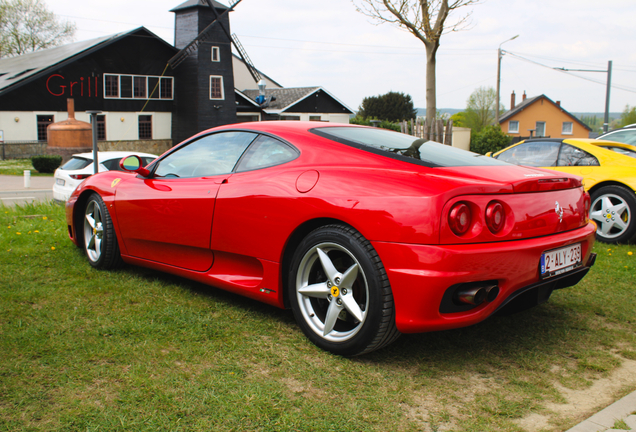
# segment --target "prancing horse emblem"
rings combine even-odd
[[[560,205],[558,201],[556,201],[555,204],[555,211],[556,213],[559,218],[559,222],[561,223],[563,218],[564,211],[562,207]]]

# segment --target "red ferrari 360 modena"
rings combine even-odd
[[[342,355],[359,355],[384,347],[403,333],[434,331],[472,325],[494,314],[520,310],[545,302],[554,290],[575,285],[594,263],[593,245],[596,227],[587,217],[591,201],[578,176],[513,165],[459,149],[383,129],[311,122],[265,122],[230,125],[207,130],[171,149],[144,168],[134,155],[120,161],[126,172],[110,171],[91,176],[74,191],[65,208],[71,241],[84,249],[91,265],[106,270],[125,263],[157,269],[227,290],[282,308],[291,308],[300,327],[311,341],[321,348]]]

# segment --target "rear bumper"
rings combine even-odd
[[[595,237],[595,225],[590,223],[583,228],[546,237],[506,242],[456,245],[420,245],[372,242],[382,261],[389,277],[394,297],[397,328],[404,333],[409,333],[444,330],[472,325],[482,321],[496,312],[504,312],[508,306],[512,307],[516,297],[518,303],[524,300],[524,293],[542,293],[546,300],[552,290],[564,287],[570,282],[576,283],[589,271],[590,256]],[[481,281],[496,281],[500,292],[494,300],[465,311],[445,313],[439,311],[447,289],[455,285]],[[568,245],[581,242],[584,266],[558,276],[541,281],[539,268],[541,253]]]

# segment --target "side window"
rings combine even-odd
[[[154,173],[155,177],[178,178],[200,177],[217,175],[230,173],[249,144],[256,138],[257,134],[248,132],[222,132],[204,136],[171,153],[157,163],[157,167]]]
[[[99,162],[104,165],[109,171],[118,170],[116,171],[121,171],[121,167],[120,169],[119,164],[120,159],[109,159],[111,160],[101,161]]]
[[[236,171],[241,172],[278,165],[295,159],[299,154],[297,150],[278,140],[267,136],[261,136],[249,149],[241,161]]]
[[[595,157],[588,153],[582,150],[570,145],[564,143],[562,146],[558,161],[558,166],[598,166],[600,165],[598,161]]]
[[[559,150],[560,142],[543,141],[536,141],[534,142],[526,142],[510,149],[497,156],[497,159],[514,164],[535,167],[548,167],[557,165],[557,159]]]

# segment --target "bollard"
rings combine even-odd
[[[30,170],[24,170],[24,187],[26,188],[30,188],[31,173]]]

